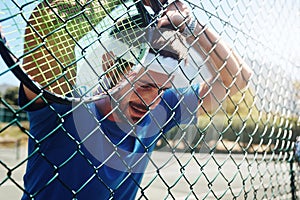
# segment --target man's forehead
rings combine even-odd
[[[158,86],[162,86],[170,88],[171,86],[172,88],[172,81],[174,77],[173,75],[169,75],[165,73],[156,72],[151,70],[147,70],[141,69],[137,75],[138,81],[142,82],[143,83],[147,83],[154,84]]]

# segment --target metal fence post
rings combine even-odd
[[[294,157],[293,157],[290,162],[290,176],[291,174],[290,179],[290,183],[292,196],[292,200],[296,200],[297,199],[296,194],[295,178],[295,172],[293,168],[294,162]]]

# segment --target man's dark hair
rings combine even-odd
[[[164,57],[170,57],[179,61],[186,59],[188,51],[188,50],[185,37],[180,33],[178,31],[172,30],[168,28],[155,28],[154,30],[153,28],[152,38],[150,44],[151,44],[150,53],[152,53],[156,55],[158,54]]]
[[[129,19],[127,18],[121,20],[117,22],[113,30],[110,34],[119,40],[131,46],[136,46],[140,43],[145,41],[149,44],[150,48],[149,52],[158,55],[165,57],[170,57],[179,61],[186,59],[188,50],[185,37],[177,30],[172,27],[168,26],[159,28],[148,26],[150,27],[144,27],[140,21],[139,17],[133,17]],[[132,27],[137,27],[133,29]]]

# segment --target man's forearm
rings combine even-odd
[[[240,56],[239,56],[224,42],[220,36],[209,28],[202,25],[197,22],[195,27],[194,32],[187,40],[194,44],[194,46],[197,51],[203,54],[204,53],[206,58],[208,58],[212,63],[210,70],[213,76],[217,76],[223,83],[226,88],[230,89],[230,93],[233,94],[238,90],[244,88],[247,84],[248,81],[251,76],[252,72],[248,65],[244,61]]]

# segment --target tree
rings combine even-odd
[[[247,89],[247,90],[241,93],[238,93],[233,96],[232,97],[227,99],[226,102],[225,106],[226,114],[231,116],[232,115],[238,114],[244,116],[248,115],[250,111],[252,116],[257,115],[257,111],[258,112],[254,102],[254,97],[255,93],[253,90],[249,89]]]
[[[8,103],[12,105],[18,105],[18,87],[10,87],[12,88],[8,88],[5,92],[3,96],[3,99]]]

